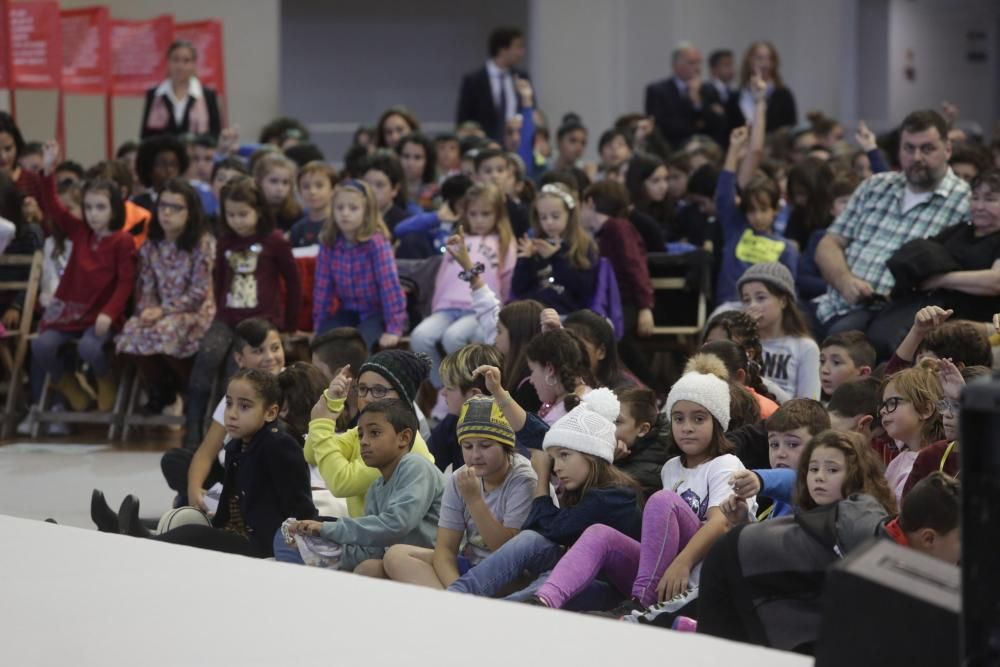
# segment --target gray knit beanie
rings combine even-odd
[[[794,299],[796,292],[794,279],[789,269],[783,264],[776,262],[770,262],[751,265],[742,275],[737,282],[736,288],[739,293],[743,285],[749,282],[762,282],[775,288]]]

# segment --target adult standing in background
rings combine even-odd
[[[727,134],[725,114],[714,86],[701,80],[702,57],[698,49],[692,43],[682,42],[674,50],[672,56],[673,76],[648,85],[645,92],[645,113],[655,118],[656,125],[672,148],[679,149],[693,134],[705,134],[723,144]]]
[[[217,139],[221,131],[221,118],[217,93],[213,89],[204,87],[196,75],[197,52],[193,44],[186,40],[176,40],[169,46],[167,54],[167,77],[158,87],[147,90],[140,134],[142,138],[162,134],[179,135],[187,133],[198,135],[207,134]]]
[[[727,111],[730,129],[752,123],[755,102],[751,88],[751,79],[756,71],[767,85],[766,96],[767,105],[766,122],[766,132],[770,133],[782,127],[794,127],[797,123],[797,114],[795,98],[791,90],[786,87],[780,75],[780,62],[778,54],[772,43],[758,40],[749,46],[743,58],[740,76],[740,88],[737,94],[731,96],[727,105]]]
[[[732,50],[727,49],[719,49],[710,53],[708,61],[709,67],[710,82],[718,94],[721,103],[724,107],[732,97],[738,93],[731,85],[735,76],[734,58]]]
[[[518,69],[525,57],[525,38],[520,28],[502,27],[492,30],[488,42],[489,58],[484,66],[464,76],[461,83],[456,119],[457,125],[467,121],[475,121],[490,138],[504,145],[506,122],[518,113],[518,99],[515,84],[515,77],[529,78],[526,73]]]

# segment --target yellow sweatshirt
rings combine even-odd
[[[360,455],[360,439],[357,426],[343,433],[335,433],[335,422],[330,419],[317,419],[310,422],[304,449],[305,458],[308,463],[317,467],[330,492],[337,497],[346,499],[350,517],[363,517],[365,495],[369,487],[381,474],[378,469],[367,466]],[[411,451],[434,463],[434,458],[422,437],[417,433]]]

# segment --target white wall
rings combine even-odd
[[[163,13],[172,13],[178,22],[214,18],[222,20],[230,122],[239,124],[243,135],[255,140],[259,128],[278,113],[280,108],[279,93],[279,0],[170,0],[166,2],[151,0],[106,0],[101,3],[108,6],[113,17],[129,19],[147,18]],[[66,97],[67,154],[86,165],[103,159],[105,143],[103,99],[99,96],[76,96]],[[18,122],[27,140],[45,139],[54,136],[56,112],[56,94],[48,91],[17,91]],[[142,97],[116,98],[114,103],[115,145],[138,136],[142,103]],[[95,0],[60,0],[63,8],[93,5]]]

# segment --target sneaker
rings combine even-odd
[[[29,412],[17,425],[16,430],[17,435],[26,436],[30,436],[34,420],[33,407]]]
[[[46,424],[46,432],[48,436],[66,436],[72,434],[70,424],[63,422],[50,422]],[[61,404],[54,404],[50,410],[54,413],[61,413],[66,411],[66,407]]]
[[[683,593],[663,602],[655,604],[649,608],[636,611],[622,618],[626,622],[657,625],[663,627],[672,627],[677,613],[689,603],[698,598],[698,586],[693,586]]]
[[[589,613],[592,615],[621,620],[633,613],[639,613],[645,611],[645,608],[637,598],[629,598],[617,606],[609,610]]]

